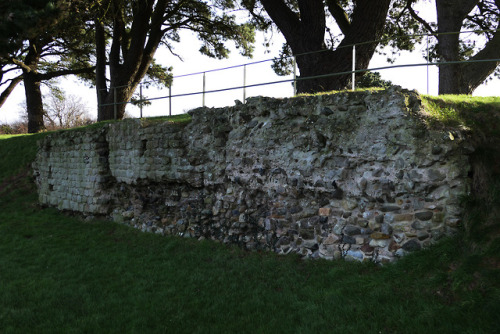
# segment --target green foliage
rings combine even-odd
[[[56,20],[59,13],[58,9],[51,0],[4,0],[0,2],[0,63],[2,63],[2,58],[13,52],[21,46],[23,40],[31,38],[41,32]]]
[[[360,78],[356,80],[356,87],[359,88],[369,88],[373,87],[388,88],[392,86],[393,85],[391,81],[382,79],[380,73],[378,72],[365,72],[363,76]]]
[[[148,67],[147,76],[151,81],[144,82],[145,88],[147,88],[151,85],[154,85],[158,87],[171,87],[173,79],[172,67],[166,67],[159,64],[154,60],[153,61],[149,68]]]
[[[277,75],[284,76],[289,75],[293,73],[293,53],[290,47],[287,43],[284,43],[280,52],[279,56],[274,59],[271,66],[274,71]]]
[[[0,134],[9,135],[13,134],[14,132],[14,131],[9,125],[5,124],[1,124],[0,127]]]

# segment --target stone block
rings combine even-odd
[[[394,221],[396,222],[409,221],[413,221],[415,215],[407,213],[405,214],[398,214],[394,215]]]
[[[331,212],[331,208],[327,207],[322,207],[324,208],[319,208],[318,213],[319,216],[330,216]]]

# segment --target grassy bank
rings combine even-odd
[[[477,258],[467,254],[459,238],[448,240],[433,248],[408,257],[396,264],[381,268],[370,264],[318,261],[304,261],[294,257],[281,257],[267,253],[250,253],[208,241],[203,242],[145,234],[123,226],[101,221],[84,222],[77,218],[65,216],[53,209],[38,209],[32,185],[21,181],[9,195],[3,194],[0,209],[0,333],[102,332],[109,333],[129,332],[216,333],[354,332],[411,333],[433,332],[450,333],[493,333],[497,325],[496,319],[499,311],[500,290],[496,282],[500,277]]]
[[[481,250],[472,251],[463,233],[434,247],[406,257],[394,265],[379,267],[369,263],[362,264],[339,261],[305,261],[293,256],[282,257],[269,253],[250,253],[214,242],[165,237],[142,233],[127,227],[104,221],[84,221],[77,217],[62,214],[55,209],[39,207],[36,203],[37,196],[27,168],[35,153],[35,142],[40,135],[9,138],[0,137],[0,291],[0,333],[143,333],[432,333],[496,333],[500,304],[500,281],[498,256]],[[473,208],[480,208],[472,197],[468,203]],[[479,215],[475,224],[482,224]]]

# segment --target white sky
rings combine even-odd
[[[277,56],[283,40],[279,34],[275,33],[273,37],[273,45],[269,54],[262,45],[263,38],[259,34],[253,59],[242,57],[233,47],[229,60],[216,60],[200,55],[198,51],[200,43],[194,36],[184,33],[181,37],[181,44],[176,45],[176,52],[181,55],[184,61],[181,61],[164,49],[160,49],[156,55],[157,62],[165,66],[173,66],[174,76],[206,71],[268,59]],[[408,89],[415,89],[421,93],[427,93],[437,95],[438,72],[435,66],[429,67],[428,76],[426,66],[379,70],[383,78]],[[206,90],[243,86],[243,67],[206,74]],[[72,77],[61,80],[60,86],[69,95],[79,96],[87,104],[89,113],[96,119],[96,96],[95,89],[85,86]],[[24,100],[24,89],[23,85],[18,86],[0,110],[0,123],[8,123],[18,120],[21,115],[20,103]],[[246,71],[246,85],[287,79],[292,77],[278,77],[270,67],[271,62],[265,62],[254,65],[248,65]],[[246,89],[246,97],[257,96],[288,97],[293,95],[292,83],[277,84]],[[235,100],[243,101],[243,89],[217,93],[205,94],[205,105],[211,107],[221,107],[234,104]],[[174,79],[172,94],[177,94],[202,91],[202,75],[197,75]],[[202,105],[202,95],[172,98],[172,114],[179,114]],[[170,112],[168,99],[153,100],[152,106],[144,107],[143,112],[143,117],[166,115]],[[417,46],[413,53],[402,52],[393,65],[424,63],[425,59],[421,58],[424,46]],[[500,80],[496,78],[481,86],[475,91],[474,96],[496,96],[500,90]],[[152,88],[144,91],[144,95],[150,98],[168,96],[168,88],[160,90]],[[370,63],[369,68],[389,66],[385,56],[375,55]],[[139,108],[130,105],[126,111],[134,117],[139,117]],[[426,8],[433,8],[428,2]],[[429,90],[426,88],[429,81]]]

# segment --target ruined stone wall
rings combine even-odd
[[[91,212],[97,214],[106,214],[109,208],[107,199],[108,195],[105,186],[108,180],[109,170],[107,160],[109,149],[105,137],[106,129],[99,129],[56,134],[41,142],[34,168],[39,195],[39,201],[44,204],[57,207],[61,209],[83,212]]]
[[[387,91],[343,93],[286,99],[252,98],[247,103],[220,109],[201,108],[191,111],[192,122],[186,125],[140,120],[128,120],[87,132],[65,132],[52,135],[42,141],[34,167],[41,203],[88,214],[106,214],[115,221],[154,233],[213,239],[236,244],[248,249],[266,249],[281,253],[297,253],[309,257],[338,258],[384,262],[426,246],[455,231],[460,220],[459,196],[468,192],[469,150],[460,133],[427,129],[417,94],[393,88]]]

